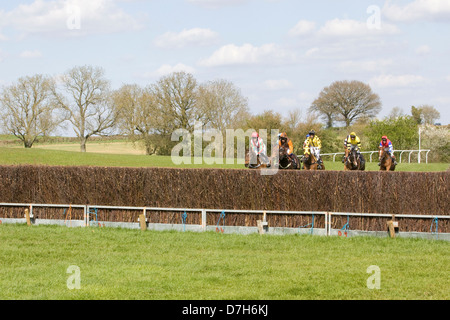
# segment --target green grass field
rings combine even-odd
[[[448,242],[413,239],[361,237],[347,238],[302,235],[274,236],[220,234],[216,233],[164,232],[103,228],[72,228],[52,226],[34,226],[1,224],[0,229],[0,299],[36,299],[40,300],[67,299],[106,299],[199,300],[348,300],[420,299],[448,300],[450,296],[450,254]],[[369,289],[367,285],[371,273],[367,272],[368,267],[374,265],[380,267],[380,289]],[[67,285],[71,273],[67,273],[69,266],[77,266],[80,271],[80,289],[70,290]]]
[[[104,166],[127,167],[171,167],[194,168],[227,168],[231,169],[244,168],[243,165],[235,163],[230,165],[224,164],[194,164],[193,159],[191,164],[185,164],[177,165],[173,163],[170,156],[150,156],[135,154],[131,151],[128,153],[128,149],[135,150],[132,145],[121,142],[112,143],[92,143],[88,145],[88,152],[84,153],[77,151],[58,150],[64,146],[59,145],[55,146],[49,145],[49,149],[42,147],[28,149],[15,147],[0,147],[0,164],[5,165],[19,165],[24,164],[45,165],[68,166]],[[446,171],[450,166],[448,163],[431,163],[427,164],[407,163],[403,163],[396,167],[396,171]],[[340,161],[334,162],[325,160],[326,170],[343,170],[343,165]],[[366,170],[380,170],[376,162],[366,162]],[[108,153],[104,152],[105,149],[117,151],[119,153]],[[71,148],[78,148],[77,144],[72,144]]]

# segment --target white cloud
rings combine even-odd
[[[428,45],[425,45],[418,47],[415,52],[417,53],[415,54],[421,55],[419,56],[424,56],[429,54],[431,53],[431,49]]]
[[[308,49],[305,54],[305,57],[310,57],[314,55],[315,53],[320,51],[321,50],[317,47],[313,47],[315,48]]]
[[[42,53],[38,50],[35,50],[31,51],[23,51],[20,55],[21,58],[37,58],[42,57]]]
[[[401,22],[433,21],[449,21],[450,17],[450,1],[446,0],[416,0],[403,6],[387,2],[383,8],[382,11],[383,16],[392,21]]]
[[[372,60],[364,60],[360,61],[354,60],[347,60],[340,63],[337,67],[338,70],[348,73],[353,72],[357,73],[360,72],[379,72],[391,67],[395,64],[392,59],[376,59]]]
[[[157,70],[146,72],[139,72],[132,74],[136,78],[149,80],[147,79],[156,79],[170,74],[174,72],[184,72],[194,74],[196,70],[194,68],[181,63],[179,63],[175,65],[165,64],[161,65]]]
[[[317,34],[321,36],[334,37],[364,37],[369,36],[390,35],[397,34],[401,31],[396,26],[388,23],[381,22],[380,29],[368,28],[367,22],[363,22],[355,20],[347,19],[334,19],[326,22],[325,25],[320,28]]]
[[[423,84],[427,81],[423,76],[417,75],[408,74],[404,75],[394,75],[388,74],[390,75],[381,75],[373,78],[368,82],[372,85],[379,88],[392,87],[412,87],[417,86]]]
[[[163,48],[181,48],[189,46],[205,46],[213,44],[217,42],[218,38],[218,34],[210,29],[195,28],[187,30],[185,29],[179,33],[168,32],[158,37],[155,41],[155,46]]]
[[[116,0],[54,0],[50,1],[36,0],[28,4],[22,4],[10,11],[1,13],[2,26],[12,27],[23,35],[34,34],[47,34],[51,36],[77,36],[90,34],[107,33],[138,29],[140,26],[136,19],[125,12],[115,4]]]
[[[187,73],[191,73],[191,74],[195,73],[195,69],[192,67],[179,63],[177,64],[172,66],[173,65],[165,64],[163,65],[154,72],[153,75],[158,76],[164,76],[170,74],[174,72],[181,72],[183,71]]]
[[[215,9],[227,6],[240,5],[245,3],[249,1],[247,0],[188,0],[186,1],[195,5],[201,6],[206,8]]]
[[[306,20],[300,20],[288,33],[292,36],[301,36],[305,35],[310,34],[315,31],[316,26],[315,22]]]
[[[292,83],[288,80],[284,79],[275,79],[271,80],[267,80],[264,82],[264,86],[266,89],[275,91],[279,90],[288,89],[293,87]]]
[[[266,44],[259,47],[250,44],[246,44],[239,46],[232,44],[221,47],[208,58],[199,61],[199,65],[209,67],[236,65],[248,65],[255,64],[276,65],[290,63],[295,60],[295,54],[284,49],[275,44]]]

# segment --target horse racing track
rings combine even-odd
[[[142,207],[163,208],[174,208],[174,210],[153,210],[147,218],[150,224],[200,225],[217,226],[217,230],[224,231],[219,227],[256,227],[262,216],[260,210],[278,211],[266,217],[270,228],[296,229],[313,224],[314,228],[326,230],[328,222],[335,229],[368,231],[387,231],[386,224],[392,214],[401,219],[400,232],[428,232],[432,229],[441,233],[450,233],[450,219],[436,219],[449,216],[449,172],[407,172],[279,171],[276,175],[266,176],[255,170],[147,168],[16,166],[1,166],[0,171],[0,203],[9,205],[0,207],[0,219],[24,219],[24,207],[15,204],[41,204],[66,205],[66,207],[34,207],[33,212],[35,219],[67,220],[69,211],[71,220],[86,220],[86,206],[95,213],[95,221],[106,223],[121,222],[138,224]],[[312,215],[290,214],[291,211],[339,213],[327,222],[327,215]],[[375,214],[386,214],[390,217],[363,215],[355,216],[350,213]],[[203,216],[201,211],[187,211],[201,208],[211,210]],[[432,221],[429,216],[437,217]]]

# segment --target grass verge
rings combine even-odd
[[[413,239],[362,237],[345,238],[302,235],[271,236],[204,233],[159,232],[108,228],[70,228],[55,226],[34,226],[1,224],[0,229],[0,299],[74,299],[78,300],[91,299],[210,300],[333,300],[436,299],[449,300],[450,266],[449,242]],[[371,274],[367,273],[367,268],[373,265],[380,267],[380,289],[368,289],[367,282]],[[80,289],[68,290],[67,282],[71,274],[66,272],[70,266],[78,266],[80,271]]]
[[[16,148],[0,147],[0,165],[21,165],[25,164],[42,165],[69,166],[103,166],[126,167],[169,167],[192,168],[224,168],[233,169],[244,168],[243,164],[237,164],[236,159],[234,164],[208,164],[204,163],[195,165],[193,160],[188,164],[182,164],[178,165],[174,164],[170,156],[152,156],[128,154],[113,154],[90,152],[85,153],[68,151],[54,150],[50,150],[35,148],[28,149],[22,148]],[[431,163],[427,164],[407,163],[398,164],[396,171],[446,171],[450,165],[447,163]],[[339,161],[335,162],[325,161],[326,170],[343,170],[343,164]],[[376,162],[371,163],[367,161],[366,168],[367,171],[375,171],[380,170]]]

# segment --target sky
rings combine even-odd
[[[0,0],[0,86],[10,85],[21,77],[39,74],[57,76],[76,66],[87,65],[102,67],[114,90],[125,84],[151,85],[170,72],[181,71],[192,73],[199,83],[221,79],[233,82],[248,99],[250,111],[256,114],[270,109],[285,115],[291,110],[300,109],[302,116],[306,117],[308,108],[324,88],[339,80],[357,80],[368,84],[381,98],[382,110],[378,115],[379,120],[388,115],[395,106],[402,109],[405,114],[410,114],[411,106],[432,105],[441,113],[438,122],[446,126],[450,121],[450,0],[356,0],[352,1],[254,0],[48,0],[9,1]]]

